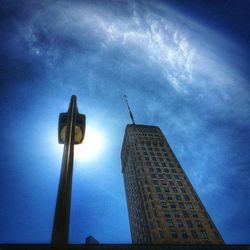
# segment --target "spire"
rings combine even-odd
[[[135,126],[135,123],[134,118],[132,113],[128,102],[127,97],[128,96],[124,95],[127,105],[129,111],[130,117],[132,121],[132,122]]]

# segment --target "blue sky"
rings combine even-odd
[[[77,95],[79,112],[85,113],[88,126],[99,133],[94,142],[99,144],[95,158],[86,160],[76,157],[74,167],[70,235],[70,243],[83,243],[87,235],[92,235],[102,243],[131,243],[120,159],[120,152],[125,127],[130,121],[122,94],[127,93],[137,123],[160,126],[226,243],[249,243],[250,206],[249,183],[250,96],[248,68],[249,20],[249,1],[223,1],[183,1],[174,1],[82,1],[29,1],[5,1],[1,7],[1,121],[0,137],[2,144],[0,155],[0,243],[46,243],[50,241],[61,162],[62,146],[57,144],[57,125],[59,112],[66,112],[72,94]],[[78,149],[78,156],[85,153]]]

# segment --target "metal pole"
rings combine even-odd
[[[76,96],[73,95],[71,98],[70,105],[68,111],[68,117],[64,144],[64,148],[61,169],[60,179],[58,192],[54,222],[52,236],[52,243],[55,249],[59,250],[63,250],[67,249],[68,245],[69,232],[70,212],[71,193],[72,185],[73,163],[74,154],[75,132],[75,127],[77,111]]]

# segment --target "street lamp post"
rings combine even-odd
[[[85,115],[79,114],[77,109],[76,96],[72,95],[70,103],[69,108],[67,113],[61,113],[59,117],[58,134],[58,140],[60,144],[64,143],[64,148],[62,161],[60,178],[55,212],[53,228],[52,235],[52,244],[56,250],[63,250],[67,249],[68,243],[69,234],[70,212],[70,207],[72,184],[73,165],[74,151],[74,144],[79,144],[83,141],[85,130]]]

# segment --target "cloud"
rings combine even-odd
[[[170,8],[165,6],[159,15],[160,4],[154,12],[143,2],[138,3],[133,1],[127,4],[122,3],[129,11],[116,14],[113,7],[101,5],[93,5],[89,3],[72,3],[62,2],[51,5],[47,3],[44,7],[36,10],[36,15],[32,16],[29,23],[19,28],[20,32],[27,43],[31,54],[43,57],[51,71],[63,64],[67,64],[72,58],[77,57],[84,61],[87,57],[90,61],[95,54],[100,63],[105,60],[106,51],[111,55],[117,53],[116,47],[125,53],[118,60],[124,62],[129,60],[126,70],[136,67],[133,62],[139,63],[142,68],[145,62],[152,69],[158,69],[161,78],[165,80],[165,86],[169,85],[185,98],[192,98],[201,102],[203,106],[209,109],[212,102],[214,112],[226,111],[227,116],[235,116],[241,120],[246,118],[249,108],[250,96],[245,90],[246,80],[230,62],[223,59],[225,54],[230,53],[236,54],[238,50],[237,46],[227,38],[206,27],[202,26],[187,18]],[[244,63],[244,59],[236,58]],[[114,68],[113,73],[120,69]],[[241,113],[237,112],[240,105]]]

